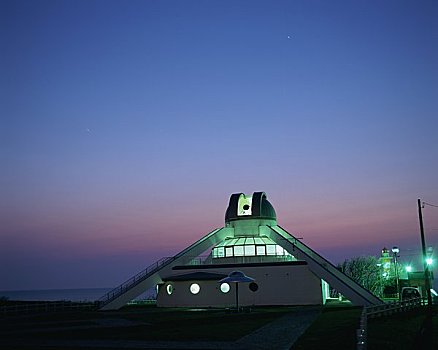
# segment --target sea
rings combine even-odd
[[[5,291],[0,291],[0,298],[4,297],[9,300],[20,301],[60,301],[62,300],[78,302],[93,302],[97,300],[113,288],[83,288],[81,289],[58,289],[36,290],[27,290]]]

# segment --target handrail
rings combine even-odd
[[[128,290],[137,285],[156,272],[162,268],[162,267],[183,256],[195,246],[203,242],[222,229],[217,228],[205,236],[201,239],[179,253],[172,257],[167,257],[163,258],[152,264],[145,269],[138,273],[104,295],[98,300],[100,307],[104,306],[123,294]]]
[[[104,295],[98,300],[99,304],[102,306],[108,303],[116,298],[122,294],[127,290],[138,284],[160,268],[164,265],[175,259],[175,257],[164,257],[149,266],[145,269],[138,273]]]

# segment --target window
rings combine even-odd
[[[199,284],[195,283],[192,283],[190,287],[190,291],[191,293],[196,295],[197,294],[200,292],[200,288]]]
[[[251,215],[252,213],[251,207],[252,203],[252,197],[248,196],[247,198],[246,196],[242,194],[239,198],[238,203],[238,215]]]
[[[224,247],[218,247],[217,249],[216,247],[217,253],[217,257],[220,258],[224,257],[225,253],[224,255]]]
[[[237,243],[238,239],[239,238],[233,238],[235,239],[231,239],[227,244],[229,246],[233,246]]]
[[[239,238],[236,243],[236,245],[244,245],[245,243],[245,238]]]
[[[225,256],[228,257],[232,257],[233,255],[233,247],[226,247],[225,250]]]
[[[234,246],[234,256],[243,256],[244,254],[244,247],[242,246]]]
[[[276,255],[284,255],[284,251],[282,247],[278,245],[276,245]]]
[[[245,243],[245,245],[253,245],[254,243],[254,238],[250,237],[252,238],[246,238]]]
[[[173,293],[173,286],[172,284],[168,284],[166,287],[167,294],[170,295]]]
[[[244,245],[244,250],[245,256],[255,256],[255,245],[246,245],[245,247]]]
[[[259,288],[257,283],[253,282],[252,281],[249,285],[249,289],[253,292],[256,292],[258,289]]]
[[[258,256],[265,256],[266,254],[266,248],[263,244],[263,246],[256,246],[256,251]]]
[[[267,245],[266,248],[267,255],[276,255],[276,249],[275,245]]]
[[[255,244],[262,245],[260,244],[265,244],[263,240],[261,238],[257,237],[255,239],[254,237]]]
[[[227,283],[222,283],[220,286],[220,288],[221,292],[226,293],[228,293],[230,289],[230,285]]]

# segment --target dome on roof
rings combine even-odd
[[[276,220],[276,214],[274,209],[270,202],[267,199],[267,195],[263,192],[254,192],[252,196],[248,196],[242,193],[236,193],[231,195],[228,208],[227,207],[225,218],[225,222],[229,222],[234,220],[247,219],[269,219]]]

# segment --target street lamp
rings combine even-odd
[[[408,273],[412,272],[412,266],[408,265],[407,267],[406,265],[406,272],[408,272]]]
[[[397,259],[399,251],[400,251],[398,247],[394,246],[392,249],[392,251],[394,259],[394,266],[395,270],[396,284],[397,298],[399,298],[399,279],[398,272]]]
[[[417,201],[419,218],[420,230],[420,234],[422,246],[423,263],[425,283],[425,287],[427,295],[428,305],[428,309],[430,316],[432,313],[432,304],[431,285],[429,277],[430,272],[429,271],[429,264],[427,264],[427,260],[426,245],[424,234],[424,227],[422,213],[422,208],[421,201],[419,198]]]
[[[433,264],[433,259],[431,258],[426,258],[426,264],[430,266]]]

